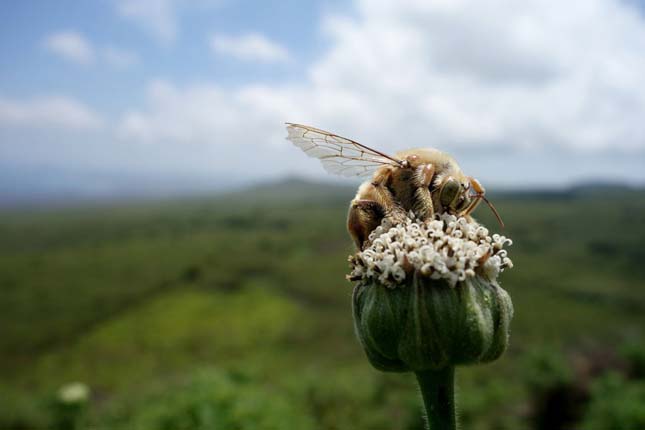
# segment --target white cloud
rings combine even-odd
[[[359,0],[354,17],[327,17],[322,26],[331,48],[304,72],[305,79],[299,84],[241,86],[233,89],[209,84],[183,87],[159,81],[150,85],[147,105],[122,117],[120,135],[136,141],[156,142],[162,145],[193,144],[219,151],[225,157],[263,162],[258,154],[268,148],[282,148],[283,121],[301,122],[333,130],[389,152],[407,147],[432,146],[458,153],[466,165],[498,180],[508,181],[509,175],[519,175],[522,181],[569,180],[576,176],[593,177],[611,172],[632,177],[637,174],[621,167],[619,160],[645,158],[645,87],[641,84],[645,71],[645,22],[636,10],[620,0],[578,0],[564,3],[554,0],[529,0],[522,2],[483,0],[479,2],[408,0],[399,1]],[[503,160],[500,168],[486,170],[484,160]],[[274,172],[292,161],[275,161]],[[525,164],[511,168],[514,159]],[[236,43],[220,43],[219,50]],[[302,161],[295,153],[287,159]],[[307,168],[320,169],[311,162]],[[615,164],[605,162],[614,156]],[[576,162],[587,156],[587,163]]]
[[[620,2],[602,0],[567,2],[526,1],[521,4],[505,1],[487,0],[475,3],[469,2],[420,1],[386,2],[365,0],[359,3],[359,18],[355,20],[332,18],[327,21],[326,30],[333,42],[332,51],[310,70],[314,91],[325,91],[330,88],[357,98],[357,111],[352,115],[367,120],[363,125],[389,140],[394,135],[419,145],[458,146],[480,148],[484,145],[533,148],[542,148],[549,145],[585,151],[593,149],[644,149],[645,125],[639,118],[645,113],[645,92],[640,82],[645,72],[645,24],[637,12]],[[343,119],[331,117],[331,121],[343,123]]]
[[[240,60],[271,63],[288,61],[290,57],[286,48],[260,34],[252,33],[238,36],[222,35],[216,35],[211,38],[211,46],[214,52],[218,54],[228,55]]]
[[[118,0],[116,3],[118,13],[122,16],[131,20],[142,26],[145,30],[150,32],[161,40],[167,42],[172,41],[176,38],[177,32],[177,27],[175,5],[175,0]]]
[[[127,50],[122,49],[114,46],[108,46],[103,49],[102,54],[105,61],[110,65],[116,68],[123,69],[133,66],[140,63],[140,59],[138,55],[134,52]]]
[[[139,56],[134,52],[110,45],[100,48],[96,47],[92,42],[80,33],[75,31],[61,31],[45,37],[44,46],[51,52],[65,59],[81,65],[88,65],[93,64],[99,59],[104,62],[113,67],[123,69],[134,65],[140,62]]]
[[[16,100],[0,97],[0,125],[7,126],[30,128],[50,128],[79,131],[84,130],[95,130],[101,128],[104,123],[103,119],[94,111],[82,103],[71,98],[60,96],[51,96],[25,100]]]
[[[257,143],[272,138],[266,130],[271,130],[271,126],[280,123],[287,114],[277,103],[273,94],[263,94],[261,89],[254,89],[250,87],[243,91],[233,93],[219,86],[207,84],[179,88],[164,80],[155,80],[149,84],[147,91],[147,107],[143,110],[134,110],[125,114],[118,129],[118,135],[125,139],[148,143],[163,143],[205,146],[218,146],[234,144],[245,151]],[[283,137],[281,129],[278,134],[273,136],[274,142],[281,142]],[[263,99],[267,102],[263,106]]]
[[[75,31],[61,31],[47,36],[44,41],[44,46],[51,52],[65,59],[79,64],[86,65],[93,63],[95,58],[95,53],[92,44],[81,34]]]
[[[274,175],[289,165],[295,169],[302,163],[284,143],[284,129],[281,124],[293,115],[290,97],[284,97],[272,89],[251,86],[236,92],[214,84],[198,84],[182,87],[163,80],[155,80],[148,85],[146,105],[141,109],[130,111],[122,117],[117,132],[120,142],[126,142],[136,148],[140,142],[152,153],[156,163],[166,163],[184,167],[197,174],[219,177],[229,177],[229,181],[238,182]]]
[[[121,16],[137,24],[160,41],[164,43],[174,42],[178,35],[180,14],[182,10],[192,8],[202,8],[220,4],[220,0],[115,0],[116,11]]]

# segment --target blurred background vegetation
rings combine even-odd
[[[345,229],[345,212],[354,188],[290,180],[218,196],[142,203],[107,203],[60,209],[4,209],[0,220],[0,429],[82,428],[113,429],[423,429],[419,400],[412,375],[378,373],[369,366],[353,333],[350,304],[351,286],[344,278],[352,245]],[[516,308],[509,352],[494,364],[458,369],[458,403],[464,429],[645,429],[645,190],[589,185],[564,191],[501,193],[491,196],[507,224],[505,233],[515,241],[509,251],[516,268],[501,274],[502,286],[510,292]],[[489,212],[481,208],[476,215],[492,230],[498,229]]]

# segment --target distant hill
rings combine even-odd
[[[521,200],[525,199],[530,200],[540,199],[553,200],[567,200],[583,198],[588,198],[605,197],[609,198],[614,197],[623,197],[635,193],[641,193],[645,192],[645,188],[641,187],[636,187],[625,184],[608,182],[580,183],[562,189],[536,188],[524,190],[506,190],[497,192],[493,191],[490,194],[499,198],[510,198],[516,200]]]
[[[622,195],[636,191],[642,191],[644,187],[635,187],[616,182],[597,182],[591,183],[584,183],[573,186],[570,190],[577,196],[586,196],[609,195]]]
[[[80,191],[67,181],[64,187],[57,187],[55,183],[47,188],[18,185],[19,178],[15,178],[14,182],[0,182],[0,208],[38,207],[43,208],[117,203],[124,204],[155,201],[190,200],[212,199],[251,203],[292,202],[298,201],[302,202],[323,201],[328,202],[349,201],[355,194],[357,185],[328,182],[319,182],[297,177],[288,177],[283,179],[247,185],[231,190],[231,184],[224,188],[216,186],[213,180],[203,180],[196,182],[167,181],[163,183],[140,182],[138,186],[126,186]],[[644,190],[644,189],[614,182],[579,183],[564,189],[535,188],[531,189],[494,191],[496,187],[489,187],[489,194],[496,199],[508,198],[521,200],[530,199],[564,200],[597,196],[618,197]]]
[[[234,199],[238,201],[254,201],[260,203],[275,201],[279,202],[296,201],[327,200],[343,200],[348,201],[356,194],[357,185],[345,185],[326,182],[317,182],[295,177],[290,177],[279,181],[262,184],[256,184],[231,192],[223,194],[224,198]],[[527,199],[531,200],[535,199],[562,200],[601,196],[612,197],[623,197],[630,194],[645,192],[645,188],[629,186],[625,184],[596,182],[598,183],[582,183],[561,189],[538,188],[518,190],[508,189],[501,191],[490,191],[489,195],[497,199],[504,199],[508,198],[516,200]]]
[[[85,169],[72,170],[46,166],[35,166],[28,168],[18,168],[10,166],[3,166],[0,161],[0,207],[58,207],[126,201],[135,201],[175,198],[200,194],[212,195],[231,188],[234,183],[226,178],[172,175],[161,177],[151,177],[143,174]]]
[[[256,184],[231,192],[223,194],[222,197],[226,199],[233,199],[239,201],[251,201],[261,203],[275,201],[288,202],[292,201],[333,200],[348,200],[352,198],[356,192],[356,186],[313,181],[295,177],[290,177],[274,182],[270,182],[262,184]]]

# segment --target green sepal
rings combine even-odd
[[[509,327],[513,312],[510,296],[498,285],[479,276],[465,280],[452,287],[442,280],[434,280],[415,274],[406,284],[395,288],[387,287],[377,282],[356,284],[353,295],[354,322],[356,333],[372,365],[381,371],[419,371],[440,369],[449,366],[493,361],[507,349],[509,338]]]

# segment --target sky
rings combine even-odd
[[[434,147],[453,154],[464,170],[491,188],[558,187],[587,181],[645,184],[645,2],[620,0],[527,0],[520,2],[508,0],[367,0],[345,1],[158,0],[28,1],[4,2],[0,16],[0,194],[80,192],[97,195],[158,188],[162,190],[219,189],[249,183],[273,181],[286,176],[301,176],[317,180],[333,179],[319,165],[285,140],[284,122],[304,123],[334,132],[390,154],[411,147]]]

